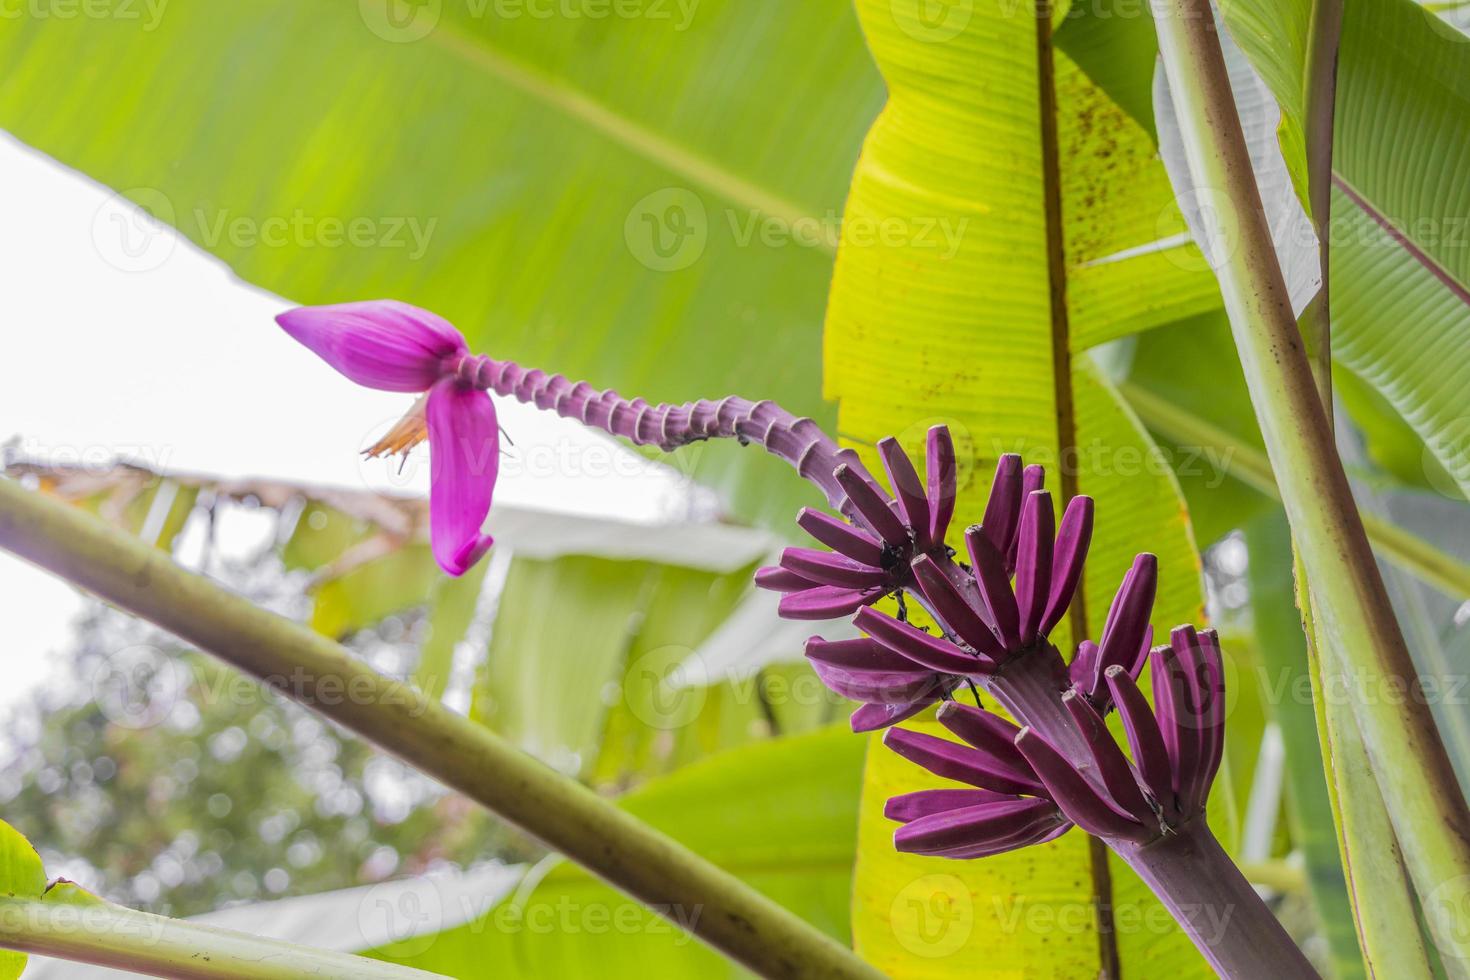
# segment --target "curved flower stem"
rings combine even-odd
[[[0,478],[0,545],[181,637],[371,741],[522,828],[633,897],[670,915],[678,911],[700,939],[766,977],[876,978],[881,975],[840,944],[742,882],[580,784],[549,769],[483,727],[447,709],[410,686],[375,673],[339,645],[305,627],[264,610],[177,565],[167,555],[83,512]]]
[[[820,488],[832,506],[866,527],[866,522],[848,506],[847,498],[833,475],[840,464],[863,468],[855,452],[841,449],[811,418],[798,417],[770,400],[754,401],[736,396],[678,404],[666,403],[651,404],[640,398],[627,399],[610,389],[598,390],[586,381],[574,382],[562,375],[524,367],[514,362],[479,356],[467,358],[458,370],[478,387],[560,415],[640,445],[652,445],[666,452],[710,438],[731,438],[756,443],[794,466],[798,474]]]
[[[35,899],[0,897],[0,947],[154,976],[192,980],[291,980],[350,977],[366,980],[428,980],[442,975],[347,953],[311,948],[146,913],[102,901],[79,905]]]
[[[1323,640],[1324,677],[1338,670],[1361,686],[1352,710],[1432,933],[1447,961],[1470,959],[1470,940],[1457,920],[1463,901],[1470,900],[1470,815],[1430,714],[1399,691],[1412,691],[1417,676],[1376,566],[1301,343],[1244,142],[1208,0],[1152,0],[1161,52],[1175,102],[1190,170],[1206,197],[1204,212],[1222,264],[1216,269],[1251,397],[1312,591],[1311,605]]]
[[[1227,854],[1200,815],[1170,835],[1139,845],[1123,842],[1112,843],[1115,852],[1148,884],[1220,976],[1230,978],[1317,977],[1315,969]]]

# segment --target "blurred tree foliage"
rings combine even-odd
[[[37,845],[50,869],[124,904],[180,917],[240,902],[320,892],[423,871],[496,859],[520,863],[542,852],[518,832],[272,691],[110,608],[96,604],[80,620],[65,675],[71,683],[53,684],[16,712],[8,727],[10,761],[0,773],[0,802],[6,819]],[[349,646],[380,668],[403,677],[412,667],[424,615],[410,611],[351,636]],[[233,570],[277,605],[300,600],[300,591],[269,551]]]

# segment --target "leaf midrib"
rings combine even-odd
[[[1332,174],[1332,184],[1344,193],[1352,202],[1389,235],[1394,242],[1447,288],[1462,304],[1470,306],[1470,285],[1461,282],[1440,262],[1421,248],[1410,236],[1401,229],[1360,190],[1335,169]]]
[[[740,207],[756,210],[789,226],[817,220],[801,206],[733,172],[698,153],[654,131],[574,87],[486,42],[484,38],[443,22],[428,37],[448,53],[514,87],[517,91],[565,116],[585,124],[623,148]],[[819,249],[835,256],[835,244],[822,239]]]

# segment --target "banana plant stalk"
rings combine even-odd
[[[1431,717],[1415,695],[1417,678],[1356,509],[1307,360],[1275,254],[1231,91],[1209,0],[1153,0],[1155,22],[1191,174],[1204,199],[1207,232],[1222,257],[1216,269],[1252,401],[1312,593],[1312,606],[1323,643],[1322,656],[1353,683],[1353,713],[1432,935],[1447,960],[1470,963],[1470,939],[1455,918],[1470,900],[1470,815]]]
[[[339,645],[305,627],[263,609],[176,564],[167,555],[79,510],[0,478],[0,546],[156,624],[358,734],[521,827],[629,895],[668,915],[697,908],[701,914],[684,917],[698,938],[765,977],[875,979],[881,975],[843,946],[739,880],[571,779],[552,771],[489,731],[409,686],[376,673]]]
[[[86,904],[0,896],[0,947],[147,975],[185,980],[301,980],[305,978],[353,977],[359,980],[430,980],[442,975],[346,953],[310,948],[134,910],[87,896]]]

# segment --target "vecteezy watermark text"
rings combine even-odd
[[[411,262],[425,256],[439,221],[436,216],[320,214],[301,207],[277,214],[241,214],[229,208],[176,208],[171,198],[153,187],[135,187],[111,196],[95,211],[91,228],[94,246],[105,261],[124,272],[145,272],[160,267],[171,255],[180,233],[210,249],[226,246],[236,249],[327,249],[388,250],[402,253]]]
[[[0,0],[0,19],[7,20],[31,19],[39,21],[108,20],[139,23],[142,32],[151,32],[159,26],[169,0]]]

